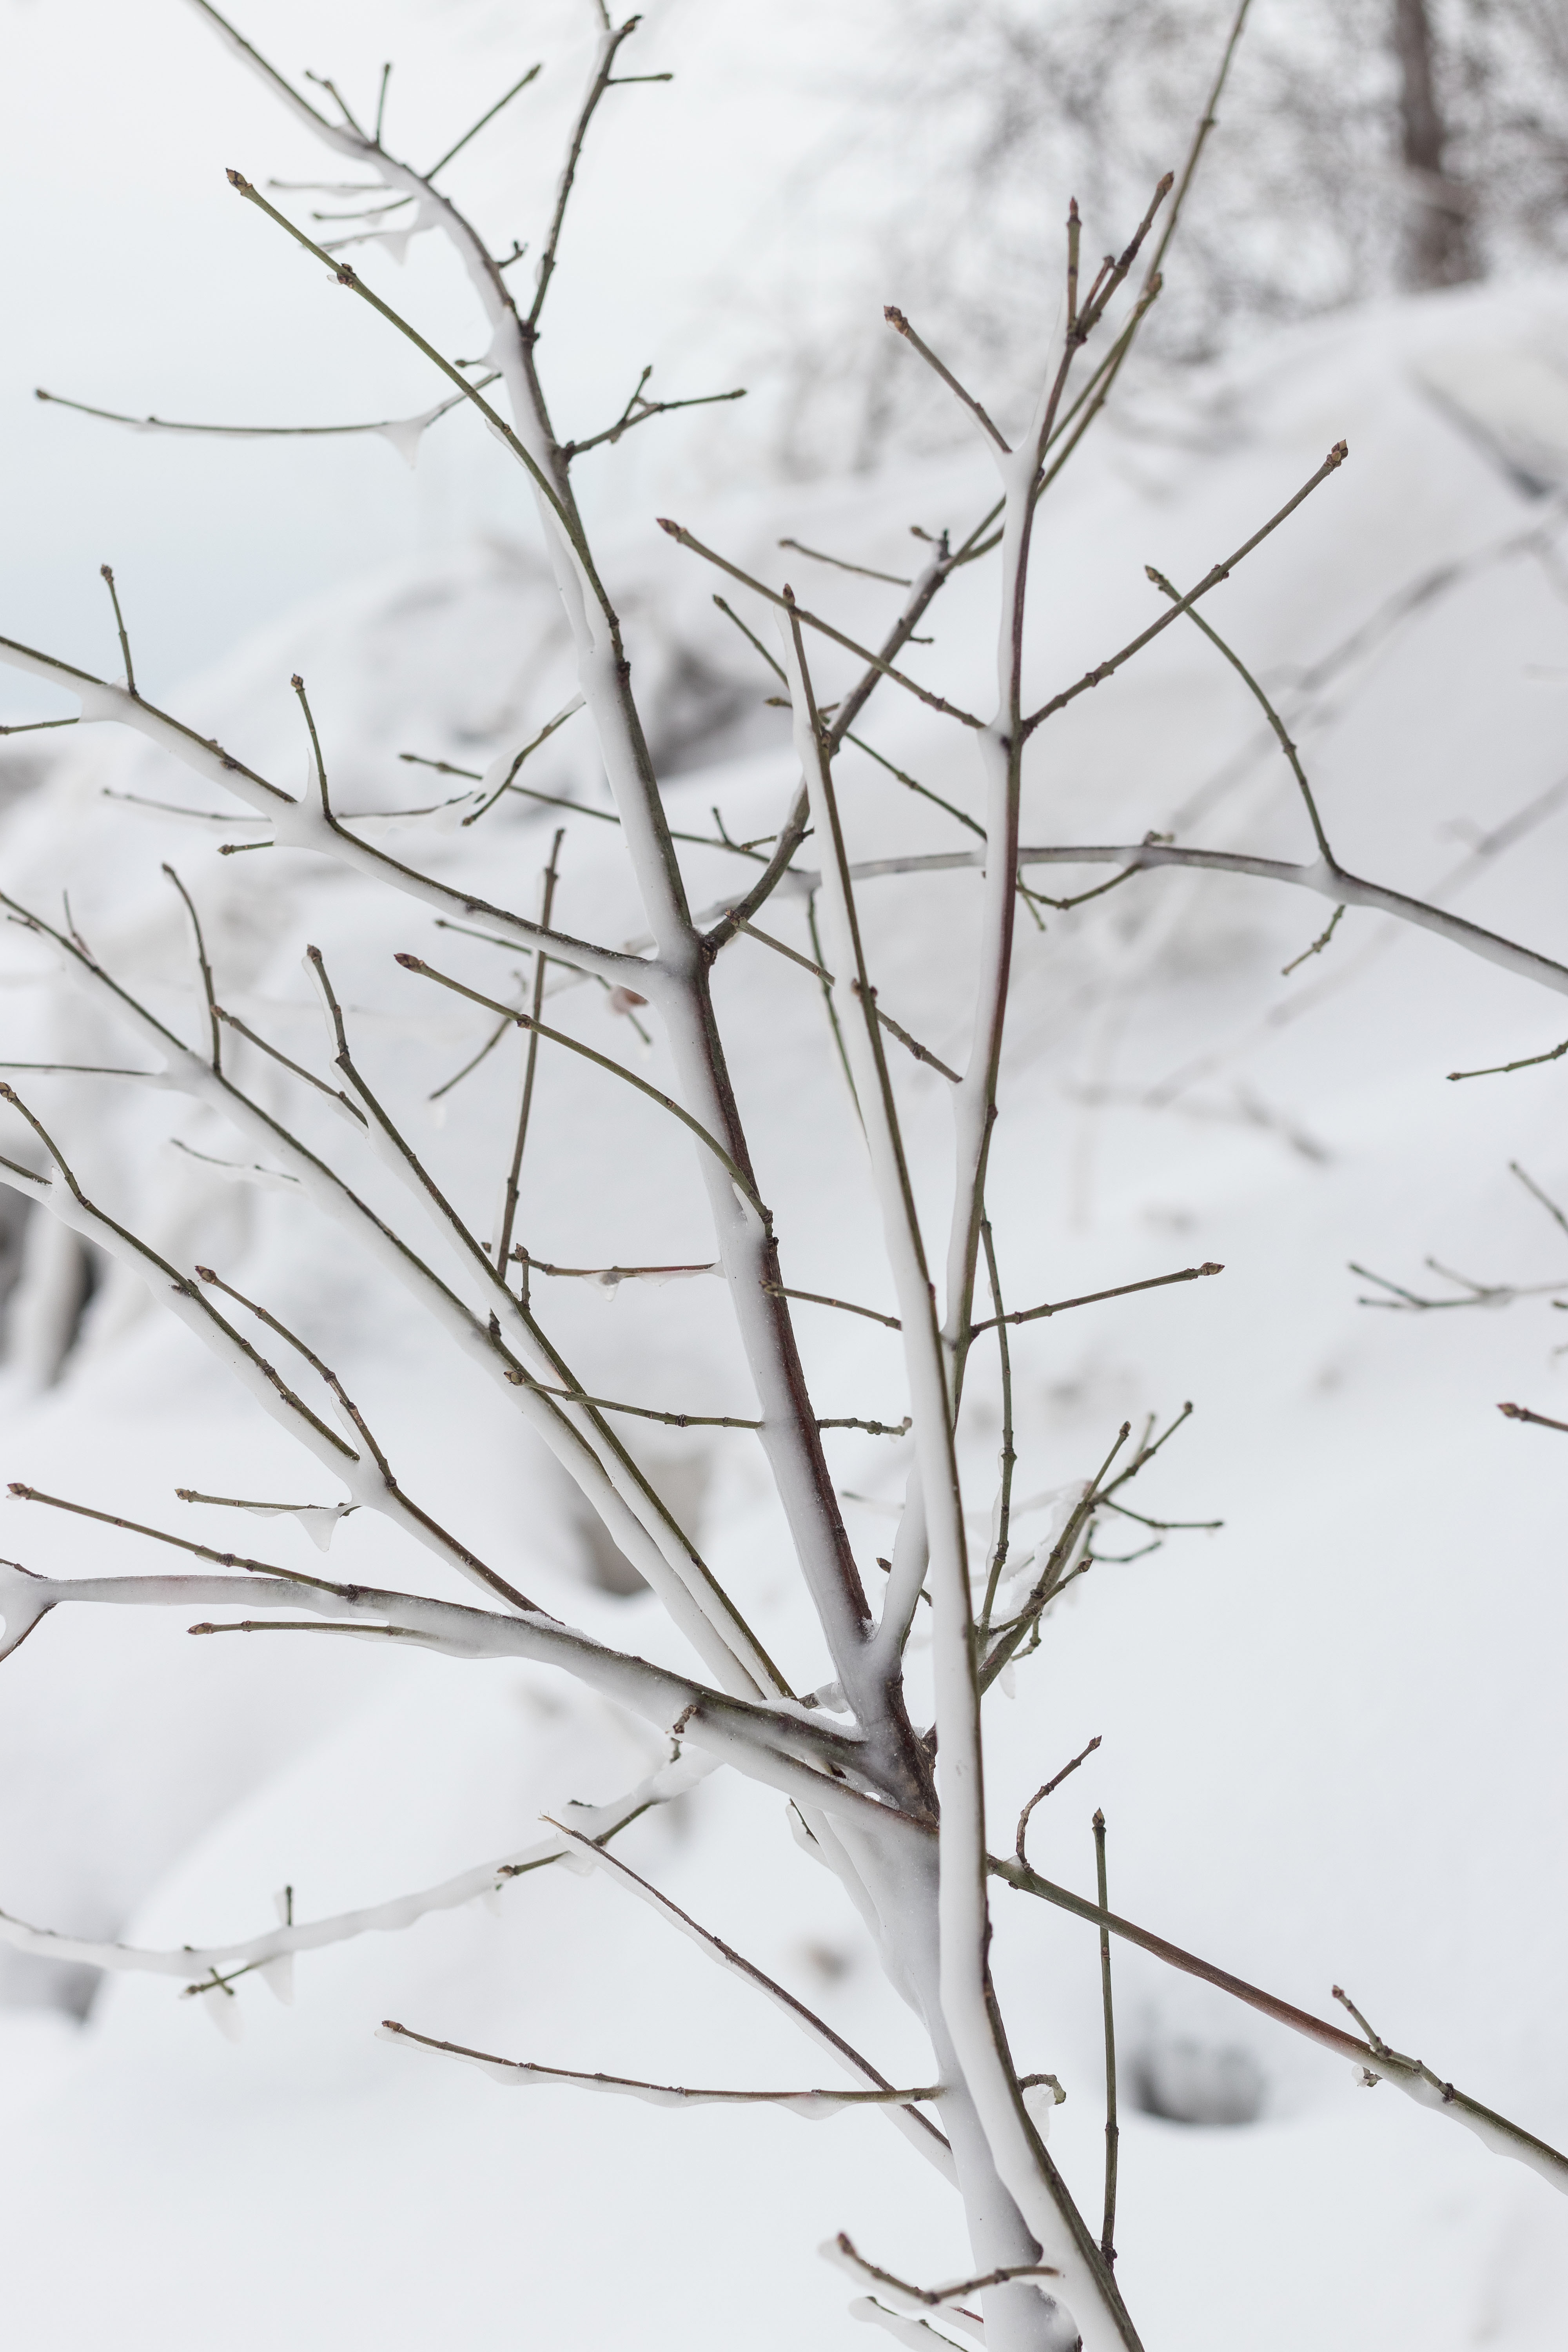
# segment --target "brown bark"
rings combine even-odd
[[[1438,102],[1432,26],[1427,0],[1394,0],[1393,43],[1400,75],[1401,152],[1406,178],[1405,229],[1402,262],[1405,284],[1418,290],[1465,282],[1479,275],[1470,228],[1468,190],[1444,170],[1447,131]]]

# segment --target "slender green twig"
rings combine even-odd
[[[163,1543],[216,1564],[265,1575],[287,1577],[290,1572],[271,1563],[208,1547],[128,1518],[47,1494],[26,1484],[12,1481],[6,1489],[12,1497],[40,1504]]]
[[[1541,1189],[1517,1162],[1510,1161],[1510,1171],[1533,1197],[1548,1213],[1562,1230],[1568,1234],[1568,1216]]]
[[[706,1426],[758,1431],[763,1424],[759,1421],[731,1416],[683,1412],[653,1408],[592,1396],[575,1388],[551,1386],[530,1378],[525,1384],[537,1392],[602,1411],[626,1414],[678,1427]]]
[[[231,169],[226,174],[232,186],[332,272],[336,281],[358,296],[416,347],[481,414],[529,474],[538,492],[554,514],[584,570],[584,576],[602,608],[609,609],[578,519],[504,417],[483,397],[482,394],[410,323],[372,290],[348,264],[340,261],[268,202],[242,173]]]
[[[1039,1803],[1047,1798],[1072,1775],[1101,1744],[1101,1735],[1096,1735],[1088,1745],[1029,1799],[1020,1812],[1016,1836],[1016,1849],[1020,1864],[1026,1866],[1026,1842],[1028,1823],[1033,1811]]]
[[[784,593],[771,588],[704,544],[680,524],[667,517],[655,519],[668,536],[777,606],[792,611],[801,622],[841,646],[869,667],[902,686],[926,705],[979,732],[984,728],[983,720],[915,681],[885,657],[870,651]]]
[[[904,314],[896,305],[885,305],[883,315],[888,324],[915,350],[964,407],[968,409],[994,445],[1005,455],[1010,453],[1010,446],[984,407],[915,331]]]
[[[826,1295],[817,1294],[783,1286],[776,1286],[776,1295],[803,1302],[819,1304],[876,1321],[894,1330],[901,1330],[902,1325],[898,1318]]]
[[[1490,1075],[1506,1075],[1525,1068],[1538,1066],[1556,1061],[1568,1052],[1568,1038],[1553,1047],[1539,1055],[1514,1060],[1503,1065],[1468,1070],[1452,1071],[1447,1074],[1448,1082],[1454,1082]]]
[[[536,63],[468,129],[422,177],[430,183],[513,99],[532,83],[542,69],[541,63]],[[385,93],[385,77],[391,70],[384,68],[381,97],[384,105]],[[378,108],[376,142],[379,146],[381,115]]]
[[[630,429],[657,416],[697,405],[725,404],[747,396],[743,387],[712,394],[690,396],[670,401],[649,401],[643,396],[643,388],[653,372],[651,364],[643,369],[637,386],[621,415],[613,425],[582,441],[573,440],[562,445],[562,457],[568,465],[576,457],[605,444],[616,445]]]
[[[1301,953],[1282,968],[1280,977],[1288,977],[1306,961],[1322,952],[1330,943],[1346,908],[1342,904],[1333,909],[1328,924],[1319,937]]]
[[[1049,1303],[1009,1314],[1005,1320],[1016,1326],[1087,1305],[1223,1273],[1224,1265],[1207,1261],[1201,1265],[1058,1302]],[[993,1327],[993,1318],[971,1326],[971,1337],[976,1337]]]
[[[107,562],[100,565],[100,575],[106,583],[110,596],[125,672],[127,691],[134,698],[138,698],[129,640],[117,592],[113,570]]]
[[[529,758],[574,715],[584,707],[581,694],[573,697],[514,757],[504,776],[487,798],[461,821],[465,828],[472,825],[492,807],[508,790],[520,790],[514,781],[518,772]],[[404,754],[405,761],[413,755]]]
[[[35,390],[36,399],[105,421],[117,422],[141,431],[152,430],[175,434],[244,438],[341,437],[387,432],[416,423],[428,425],[462,404],[462,394],[455,394],[418,418],[396,418],[321,425],[255,425],[165,420],[152,415],[142,416],[112,411],[53,394],[40,387]],[[477,388],[482,389],[498,379],[493,373],[477,379]]]
[[[302,1080],[342,1107],[363,1126],[365,1122],[363,1114],[341,1089],[332,1087],[288,1056],[249,1027],[237,1016],[219,1005],[216,1010],[218,1020],[235,1031]]]
[[[780,681],[786,683],[785,672],[773,656],[724,598],[716,593],[712,596],[712,603],[733,625],[748,641]]]
[[[537,333],[539,321],[556,266],[560,240],[581,154],[590,124],[606,89],[614,79],[614,63],[621,47],[637,26],[639,18],[634,15],[617,28],[607,29],[597,69],[574,124],[558,188],[556,202],[540,258],[534,300],[523,323],[531,340]]]
[[[909,789],[938,806],[984,840],[985,836],[984,827],[976,820],[902,771],[860,737],[847,730],[845,740],[850,741]]]
[[[914,583],[907,576],[890,574],[879,570],[858,564],[809,547],[793,537],[786,536],[778,541],[779,547],[800,552],[813,560],[859,576],[869,578],[882,583],[908,587]]]
[[[1187,605],[1187,617],[1215,647],[1243,680],[1262,710],[1290,768],[1310,818],[1317,845],[1324,860],[1332,866],[1334,861],[1297,747],[1271,699],[1256,677],[1206,618]],[[1183,601],[1173,583],[1152,566],[1145,566],[1147,577],[1175,604]],[[1308,953],[1314,953],[1326,944],[1342,908],[1337,910],[1321,940]]]

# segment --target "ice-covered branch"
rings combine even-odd
[[[1354,875],[1331,859],[1298,864],[1236,851],[1213,850],[1148,840],[1137,844],[1024,845],[1018,851],[1019,870],[1040,865],[1117,865],[1137,872],[1175,867],[1215,874],[1238,875],[1306,889],[1330,900],[1380,912],[1423,929],[1522,978],[1531,980],[1557,993],[1568,994],[1568,967],[1432,904]],[[901,874],[973,868],[984,864],[984,853],[957,851],[861,862],[850,869],[855,881],[877,879]]]
[[[414,416],[342,424],[302,425],[253,425],[166,420],[153,415],[138,417],[58,395],[38,387],[35,398],[98,419],[118,423],[138,432],[213,436],[233,439],[339,438],[378,434],[412,467],[424,433],[440,418],[464,404],[465,394],[457,393]],[[481,390],[495,379],[494,374],[476,378],[476,388]]]
[[[599,1807],[574,1806],[574,1826],[426,1887],[367,1906],[310,1921],[289,1921],[235,1942],[158,1949],[71,1937],[57,1930],[37,1927],[0,1911],[0,1941],[35,1957],[117,1972],[163,1975],[194,1983],[202,1977],[225,1980],[300,1953],[324,1949],[370,1933],[403,1931],[429,1915],[494,1895],[519,1876],[553,1864],[577,1850],[574,1842],[608,1838],[649,1808],[680,1795],[713,1768],[707,1759],[683,1752],[618,1799]]]
[[[319,1208],[359,1236],[381,1268],[406,1288],[471,1360],[495,1381],[542,1437],[603,1519],[611,1536],[657,1592],[712,1673],[736,1692],[783,1691],[786,1685],[609,1427],[586,1402],[558,1402],[544,1391],[553,1380],[571,1387],[566,1367],[486,1259],[459,1255],[459,1265],[500,1310],[521,1357],[348,1184],[341,1175],[245,1094],[227,1075],[216,1072],[87,956],[78,943],[0,893],[0,902],[51,942],[71,979],[110,1004],[165,1062],[165,1079],[226,1115],[250,1140],[283,1162]],[[133,1236],[93,1212],[95,1238],[145,1273],[147,1254]],[[186,1311],[192,1287],[171,1267],[166,1302],[211,1346],[208,1328]],[[362,1500],[387,1509],[387,1487],[367,1466]],[[398,1153],[388,1163],[428,1208],[428,1192]],[[69,1221],[90,1213],[57,1188],[48,1203]],[[279,1411],[265,1382],[249,1384],[270,1412]],[[450,1242],[451,1227],[437,1215],[438,1231]]]
[[[1067,2296],[1089,2352],[1137,2342],[1108,2273],[1055,2170],[1047,2167],[1025,2114],[990,1997],[981,1725],[964,1523],[946,1364],[920,1225],[866,964],[828,753],[805,663],[800,621],[792,611],[781,637],[793,708],[795,751],[807,783],[813,824],[826,851],[821,894],[842,1024],[862,1117],[885,1249],[899,1305],[930,1564],[940,1813],[937,1899],[938,1967],[928,2025],[951,2042],[984,2151],[971,2133],[954,2143],[961,2179],[977,2195],[984,2168],[995,2167],[988,2195],[1004,2190],[1030,2235],[1062,2271]],[[897,1673],[896,1654],[878,1647],[883,1672]]]
[[[553,1665],[667,1733],[679,1720],[682,1739],[813,1810],[862,1825],[895,1852],[922,1851],[930,1827],[864,1792],[865,1762],[859,1740],[804,1706],[753,1705],[607,1645],[538,1611],[510,1616],[368,1585],[335,1583],[290,1571],[254,1577],[191,1576],[55,1579],[0,1559],[0,1660],[12,1654],[52,1610],[61,1606],[299,1610],[329,1631],[402,1640],[452,1658],[473,1661],[520,1658]],[[203,1633],[252,1628],[202,1625]]]

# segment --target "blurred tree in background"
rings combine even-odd
[[[1150,181],[1176,160],[1235,18],[1227,0],[900,0],[858,99],[859,135],[818,159],[790,220],[816,216],[809,272],[779,340],[792,390],[782,436],[792,470],[874,466],[890,445],[932,446],[953,434],[951,406],[871,324],[889,299],[924,318],[942,347],[996,377],[1019,365],[1020,303],[1037,306],[1040,341],[1053,325],[1060,224],[1070,194],[1084,211],[1086,254],[1119,246],[1140,214]],[[1205,361],[1261,326],[1314,316],[1383,293],[1444,287],[1568,260],[1568,10],[1560,0],[1254,0],[1198,189],[1184,223],[1182,260],[1150,321],[1142,364]],[[879,180],[889,193],[872,235],[852,254],[847,228]]]

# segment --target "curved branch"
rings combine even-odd
[[[1242,852],[1212,850],[1149,841],[1129,845],[1023,845],[1018,852],[1019,868],[1040,865],[1117,865],[1134,872],[1181,866],[1211,873],[1241,875],[1303,888],[1332,901],[1381,912],[1430,932],[1505,970],[1559,993],[1568,994],[1568,967],[1432,904],[1354,875],[1331,859],[1302,866]],[[855,881],[920,872],[972,869],[984,866],[984,853],[956,852],[868,861],[850,868]]]

